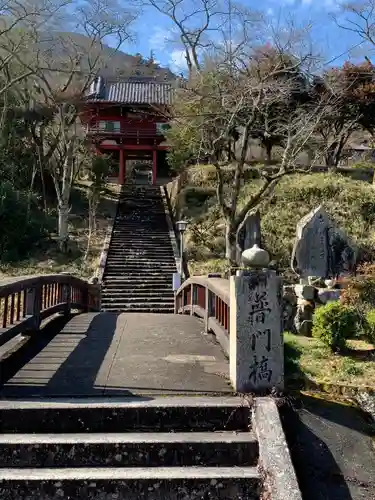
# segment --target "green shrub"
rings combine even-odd
[[[4,263],[13,261],[24,258],[32,251],[33,247],[38,246],[48,235],[52,227],[53,221],[40,210],[37,205],[37,200],[27,192],[15,190],[10,182],[0,183],[0,262]]]
[[[350,168],[357,169],[368,169],[370,170],[374,168],[374,164],[372,161],[366,160],[362,160],[350,165]]]
[[[215,196],[215,190],[211,188],[197,187],[187,187],[180,193],[183,197],[185,206],[202,206],[213,196]]]
[[[365,325],[364,332],[369,341],[373,344],[375,344],[375,309],[372,309],[367,312]]]
[[[357,332],[359,319],[357,311],[351,307],[342,304],[338,301],[329,303],[317,308],[314,314],[312,334],[314,337],[318,338],[334,352],[342,350],[346,347],[346,339],[355,336]]]

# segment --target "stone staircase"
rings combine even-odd
[[[257,500],[261,498],[262,483],[258,468],[259,447],[255,434],[251,428],[251,407],[239,403],[238,398],[223,398],[166,397],[162,398],[98,402],[74,400],[67,402],[22,402],[0,401],[1,426],[0,443],[0,499],[43,500],[72,499],[114,500],[165,499],[181,500],[216,499]]]
[[[108,252],[102,287],[102,310],[117,312],[137,312],[174,313],[174,295],[172,285],[172,275],[177,270],[162,198],[160,188],[155,186],[123,186]]]

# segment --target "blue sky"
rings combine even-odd
[[[349,50],[361,40],[356,35],[341,29],[337,26],[332,16],[342,16],[338,3],[334,0],[262,0],[261,5],[261,11],[266,16],[267,22],[275,26],[287,18],[292,18],[298,26],[309,26],[310,38],[313,42],[314,50],[319,52],[326,62],[334,60],[331,64],[337,65],[347,60],[363,60],[363,54],[371,55],[364,45],[353,50]],[[173,37],[172,25],[170,21],[151,7],[147,7],[134,28],[136,39],[134,43],[122,46],[123,52],[134,53],[138,52],[145,56],[150,55],[152,49],[156,58],[162,66],[168,66],[175,71],[182,71],[184,67],[183,53],[180,47],[169,40]],[[248,0],[242,0],[242,4],[251,9],[259,10],[260,1]],[[186,5],[190,2],[195,0],[186,0]]]

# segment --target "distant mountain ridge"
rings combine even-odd
[[[139,54],[133,55],[112,48],[107,45],[103,45],[101,52],[103,59],[98,69],[98,74],[105,79],[121,79],[129,77],[146,77],[151,78],[157,82],[173,82],[177,77],[167,68],[163,68],[151,60],[148,60]],[[88,56],[92,55],[91,41],[89,37],[79,33],[69,32],[58,32],[49,34],[38,43],[43,52],[46,52],[50,58],[67,56],[74,57],[78,54],[82,56],[80,66],[84,60],[84,53]],[[87,59],[87,67],[89,67],[89,62]]]

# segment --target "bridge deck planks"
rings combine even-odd
[[[130,313],[88,313],[75,316],[48,344],[41,352],[35,356],[8,381],[0,393],[1,398],[23,397],[112,396],[194,394],[219,394],[232,392],[228,379],[229,366],[220,346],[213,342],[210,337],[203,334],[203,322],[196,317],[166,314]]]

